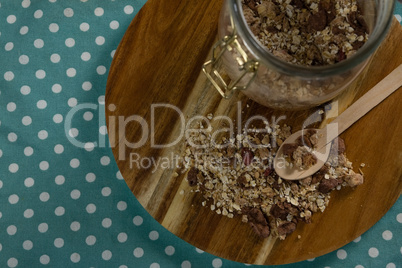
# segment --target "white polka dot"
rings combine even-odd
[[[181,267],[182,268],[191,268],[191,263],[187,260],[186,260],[182,262]]]
[[[97,176],[93,173],[88,173],[86,176],[86,181],[90,183],[95,181],[96,177]]]
[[[127,14],[132,14],[134,10],[134,8],[130,5],[128,5],[124,7],[124,13]]]
[[[133,224],[137,226],[138,226],[142,225],[143,221],[143,218],[140,216],[135,216],[133,219]]]
[[[58,24],[54,23],[51,23],[49,26],[49,30],[54,33],[58,31],[59,29],[59,28]]]
[[[111,21],[109,25],[111,29],[115,30],[119,28],[119,22],[115,20]]]
[[[8,235],[15,235],[17,231],[17,227],[15,225],[11,225],[7,227],[7,231]]]
[[[13,268],[17,266],[18,264],[18,260],[15,258],[10,258],[9,260],[8,258],[7,265],[11,268]]]
[[[59,175],[55,177],[55,182],[57,185],[61,185],[64,184],[65,180],[65,177],[61,175]]]
[[[34,179],[30,177],[26,178],[24,181],[24,185],[29,188],[30,186],[31,188],[34,184]]]
[[[64,9],[64,13],[63,11],[65,17],[71,17],[75,14],[74,13],[73,9],[69,8]]]
[[[89,121],[93,119],[93,113],[88,111],[84,113],[83,117],[85,121]]]
[[[126,242],[128,237],[126,233],[122,232],[118,234],[117,239],[120,243],[122,243]]]
[[[37,108],[40,109],[45,109],[47,106],[47,102],[44,100],[39,100],[37,103]]]
[[[0,150],[0,159],[2,157],[3,153],[1,149]],[[1,188],[1,187],[0,186],[0,188]]]
[[[129,268],[125,265],[120,265],[119,268]]]
[[[92,89],[92,83],[87,81],[82,84],[82,88],[84,91],[88,91]]]
[[[45,171],[49,169],[49,163],[46,161],[41,161],[39,165],[39,168],[43,171]]]
[[[29,57],[26,55],[22,55],[19,57],[19,61],[21,65],[22,64],[24,65],[28,64],[29,61]]]
[[[70,229],[73,231],[78,231],[80,228],[80,223],[77,221],[75,221],[70,224]]]
[[[72,191],[71,191],[70,195],[72,199],[76,200],[79,199],[81,194],[79,190],[75,189]]]
[[[84,146],[85,150],[89,152],[94,150],[95,144],[92,142],[86,142]]]
[[[46,223],[42,223],[38,225],[38,230],[40,233],[44,233],[48,231],[48,224]]]
[[[57,144],[56,146],[55,144],[54,151],[56,154],[60,154],[63,153],[64,149],[63,145],[59,144]]]
[[[46,130],[42,130],[38,132],[38,138],[42,140],[46,139],[48,136],[48,132]]]
[[[14,73],[10,71],[8,71],[4,73],[4,79],[7,81],[12,81],[14,78]]]
[[[39,79],[44,79],[46,76],[46,72],[43,70],[37,70],[35,74],[35,76]]]
[[[42,17],[43,15],[43,11],[41,10],[36,10],[34,13],[34,18],[38,19]]]
[[[29,86],[23,85],[25,86],[22,86],[20,90],[21,94],[26,95],[27,95],[31,92],[31,88]]]
[[[63,120],[63,116],[60,114],[55,114],[53,117],[53,121],[56,123],[61,123]]]
[[[49,2],[54,3],[58,0],[49,0]]]
[[[84,32],[88,31],[90,27],[88,23],[84,22],[85,23],[81,23],[80,26],[80,30]]]
[[[386,266],[386,268],[396,268],[396,265],[393,263],[388,263]]]
[[[74,68],[68,68],[66,71],[67,76],[70,77],[75,77],[76,73],[76,69]]]
[[[119,170],[116,174],[116,178],[119,180],[123,180],[123,178],[120,171]]]
[[[93,204],[88,204],[86,207],[86,209],[87,213],[91,214],[95,212],[96,210],[96,206]]]
[[[14,163],[13,163],[9,165],[9,171],[12,173],[16,173],[19,169],[19,168],[18,164]]]
[[[11,24],[15,23],[17,19],[15,15],[9,15],[6,20],[7,20],[8,23]]]
[[[44,41],[41,39],[38,39],[34,40],[34,46],[37,48],[42,48],[44,45]]]
[[[23,247],[23,249],[27,250],[31,250],[33,247],[33,242],[29,240],[25,240],[22,245]]]
[[[102,220],[102,226],[105,228],[109,228],[112,224],[112,220],[110,218],[106,218]]]
[[[53,54],[52,54],[50,58],[51,62],[56,63],[60,62],[61,57],[60,56],[59,54],[55,53]]]
[[[39,197],[39,198],[42,202],[46,202],[48,201],[50,197],[49,193],[45,192],[42,192]]]
[[[105,187],[103,188],[102,188],[101,192],[103,196],[107,197],[108,196],[111,194],[111,188],[109,187]]]
[[[337,251],[337,255],[338,259],[344,260],[344,258],[345,260],[347,256],[347,252],[345,250],[341,249]]]
[[[86,244],[90,246],[94,245],[96,242],[96,237],[92,235],[89,235],[86,239]]]
[[[81,59],[84,61],[89,61],[91,57],[91,54],[88,52],[83,52],[81,55]]]
[[[379,253],[378,249],[374,247],[373,247],[369,249],[368,253],[370,257],[374,258],[378,257]]]
[[[123,211],[127,209],[127,203],[124,201],[119,201],[117,205],[117,209],[120,211]]]
[[[5,49],[7,51],[11,51],[13,49],[14,45],[12,42],[8,42],[7,44],[6,42]]]
[[[110,164],[110,158],[107,156],[103,156],[100,160],[101,165],[105,166]]]
[[[155,231],[151,231],[149,234],[149,239],[153,241],[157,240],[159,238],[159,234],[158,232],[154,230]]]
[[[102,252],[102,259],[107,261],[111,259],[112,257],[112,252],[110,250],[106,250]]]
[[[70,137],[74,138],[78,136],[79,134],[79,133],[78,129],[75,128],[71,128],[68,133]]]
[[[389,241],[387,240],[391,240],[393,236],[392,232],[388,230],[387,230],[383,232],[382,235],[383,239]]]
[[[28,8],[30,6],[31,2],[30,0],[23,0],[21,4],[23,8]]]
[[[114,57],[116,50],[112,50],[111,55],[112,59]]]
[[[104,12],[103,8],[99,7],[98,7],[94,10],[94,14],[97,16],[101,16],[105,13]]]
[[[402,213],[400,213],[396,216],[396,220],[400,223],[402,223]]]
[[[366,268],[364,266],[360,265],[356,265],[355,268]]]
[[[96,70],[99,75],[104,75],[106,72],[106,67],[104,66],[98,66]]]
[[[52,87],[52,91],[57,94],[58,92],[59,94],[62,90],[62,86],[59,84],[54,84]]]
[[[194,249],[196,250],[196,252],[201,254],[205,252],[204,251],[198,248]]]
[[[22,26],[20,29],[20,34],[23,35],[27,34],[29,30],[28,26]]]
[[[26,126],[30,125],[32,122],[32,118],[29,116],[24,116],[22,119],[22,124]]]
[[[16,109],[16,104],[13,102],[9,102],[7,105],[7,111],[12,112],[14,112]]]
[[[165,252],[168,256],[172,256],[175,252],[175,248],[172,246],[168,246],[165,248]]]
[[[55,212],[54,212],[56,216],[61,216],[65,214],[65,208],[61,206],[58,206],[55,210]]]
[[[47,255],[43,255],[41,256],[40,257],[40,263],[46,265],[47,263],[48,265],[50,261],[50,257]]]
[[[157,263],[152,263],[150,266],[150,268],[160,268],[160,265]]]
[[[100,134],[105,135],[106,135],[107,131],[107,130],[106,126],[101,126],[99,129]]]
[[[134,249],[133,254],[135,257],[139,258],[143,256],[144,254],[144,250],[142,248],[138,247]]]
[[[98,98],[98,103],[102,105],[105,105],[105,96],[104,95],[100,95]]]
[[[98,36],[97,38],[96,36],[95,43],[98,45],[103,45],[105,42],[105,38],[102,36]]]
[[[70,98],[68,101],[68,106],[72,107],[76,106],[78,102],[76,98]]]
[[[26,209],[24,212],[24,216],[25,218],[29,218],[33,217],[34,213],[35,212],[31,209]]]
[[[399,21],[397,22],[401,22],[402,20],[402,19],[401,15],[397,14],[396,13],[395,18]]]
[[[70,260],[74,263],[78,263],[80,260],[80,255],[77,253],[73,253],[72,255],[71,253]]]
[[[65,45],[68,47],[73,47],[75,44],[75,40],[72,38],[67,38],[65,41]]]
[[[54,243],[55,247],[60,248],[64,246],[64,240],[61,238],[56,238],[54,241]]]
[[[15,133],[12,132],[8,134],[8,139],[10,142],[14,142],[17,141],[18,137]]]
[[[218,258],[216,258],[212,261],[212,265],[214,268],[218,268],[222,266],[222,260]]]

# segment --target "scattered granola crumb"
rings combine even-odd
[[[310,224],[313,213],[324,211],[329,203],[331,191],[347,186],[354,187],[363,183],[364,179],[361,174],[356,174],[352,169],[352,163],[346,158],[344,141],[340,138],[334,143],[327,163],[314,175],[299,181],[290,181],[284,180],[277,175],[272,165],[280,140],[284,140],[291,135],[290,126],[276,126],[266,127],[266,132],[246,131],[232,137],[223,137],[219,140],[214,136],[213,130],[203,128],[201,132],[194,131],[189,135],[184,153],[183,162],[184,169],[188,171],[187,178],[189,185],[193,187],[194,191],[203,195],[205,199],[201,204],[220,215],[232,218],[239,214],[242,222],[248,223],[257,235],[264,238],[270,235],[284,239],[297,228],[297,223],[303,221]],[[315,133],[309,132],[292,147],[287,149],[293,154],[300,144],[314,143],[313,138]],[[334,147],[341,147],[341,151],[336,151]]]

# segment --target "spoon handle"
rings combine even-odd
[[[326,127],[322,130],[327,134],[326,144],[330,142],[337,137],[362,117],[367,113],[373,108],[379,104],[391,94],[402,86],[402,64],[401,64],[382,80],[354,103],[328,125],[336,126],[335,123],[339,127]]]

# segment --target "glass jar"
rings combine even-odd
[[[357,0],[362,11],[369,33],[369,37],[365,44],[352,56],[344,60],[334,64],[319,66],[305,66],[288,63],[270,53],[257,39],[248,26],[244,16],[241,0],[224,0],[219,20],[218,33],[218,40],[213,49],[212,59],[204,64],[203,69],[208,78],[224,98],[229,98],[235,90],[240,90],[251,99],[265,106],[277,109],[293,110],[304,109],[322,104],[332,99],[341,93],[361,72],[385,37],[393,17],[394,0]]]

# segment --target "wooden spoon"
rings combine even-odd
[[[288,180],[297,180],[302,179],[314,174],[316,172],[325,164],[329,156],[332,141],[357,121],[373,108],[379,104],[396,90],[402,86],[402,63],[393,71],[348,108],[340,115],[323,129],[317,129],[318,141],[315,147],[316,149],[312,152],[317,158],[317,163],[306,169],[300,169],[295,167],[291,167],[286,161],[283,155],[283,150],[284,144],[289,144],[294,143],[297,138],[301,136],[307,129],[303,129],[293,134],[285,140],[278,150],[274,162],[274,167],[277,174],[282,178]]]

